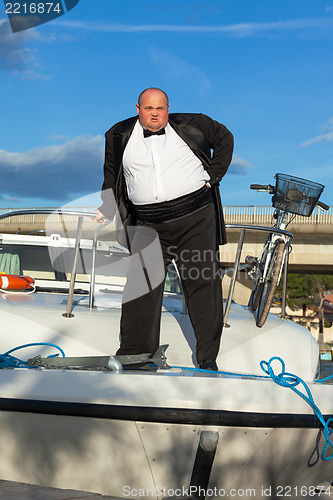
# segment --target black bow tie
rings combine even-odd
[[[144,138],[147,138],[153,135],[164,135],[165,133],[165,129],[163,128],[158,131],[152,131],[145,129],[144,130]]]

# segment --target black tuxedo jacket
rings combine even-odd
[[[233,146],[233,137],[230,131],[223,125],[203,114],[171,113],[169,117],[169,123],[177,133],[188,145],[194,153],[201,161],[209,175],[217,211],[218,218],[219,244],[226,244],[226,238],[222,207],[219,189],[219,183],[229,167],[232,158]],[[128,198],[125,180],[123,174],[123,165],[122,160],[124,151],[138,117],[134,116],[116,124],[106,132],[104,174],[104,180],[102,188],[102,206],[98,208],[105,216],[111,219],[114,217],[117,208],[124,229],[129,225],[135,225],[135,214],[131,208],[131,204]],[[117,238],[121,244],[125,244],[124,232],[120,231]]]

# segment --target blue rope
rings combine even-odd
[[[3,354],[0,354],[0,368],[9,367],[20,367],[31,368],[35,368],[38,366],[30,366],[27,362],[15,357],[9,354],[13,352],[20,349],[33,346],[49,346],[54,347],[59,350],[63,357],[65,357],[65,353],[60,347],[55,344],[46,342],[40,343],[32,343],[26,344],[13,348],[9,350]],[[55,357],[59,355],[59,353],[52,355],[47,357]]]
[[[289,373],[285,371],[285,362],[279,357],[276,356],[271,358],[268,362],[262,360],[260,363],[262,370],[270,376],[275,383],[283,387],[287,387],[294,391],[298,395],[308,404],[310,405],[323,427],[323,432],[325,443],[321,455],[322,460],[327,461],[333,458],[333,454],[327,457],[324,456],[329,445],[333,450],[333,444],[330,439],[330,435],[333,431],[328,426],[333,422],[333,418],[329,418],[325,420],[321,412],[315,403],[309,388],[305,382],[301,378],[294,374]],[[276,360],[281,363],[281,371],[278,375],[274,373],[272,366],[272,362]],[[305,390],[305,394],[296,388],[300,383]]]
[[[329,375],[331,376],[328,376],[322,379],[316,380],[316,382],[321,383],[325,382],[323,381],[331,380],[333,377],[333,375]]]

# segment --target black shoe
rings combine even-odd
[[[199,368],[201,369],[214,371],[218,371],[218,367],[215,360],[206,360],[199,363]]]

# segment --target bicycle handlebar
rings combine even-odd
[[[266,191],[271,194],[274,194],[274,186],[270,185],[271,184],[266,185],[256,184],[252,184],[250,185],[250,189],[251,189],[259,191]]]
[[[329,206],[324,203],[320,201],[318,201],[317,204],[318,207],[322,209],[327,211],[328,209],[329,211]]]

